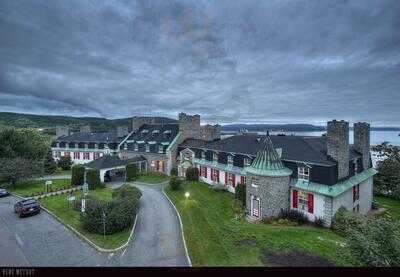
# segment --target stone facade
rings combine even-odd
[[[80,133],[90,133],[91,131],[91,127],[88,125],[82,125],[79,127]]]
[[[290,176],[281,176],[275,177],[254,175],[247,172],[246,181],[246,207],[247,213],[252,220],[260,220],[268,218],[278,217],[282,209],[289,209],[289,188]],[[260,204],[259,218],[255,217],[252,208],[252,198],[255,198],[259,198]]]
[[[338,180],[348,177],[349,173],[349,123],[345,121],[338,121],[334,120],[327,123],[327,154],[333,158],[334,160],[338,162]]]
[[[209,141],[215,140],[220,138],[221,128],[221,126],[217,124],[218,125],[214,125],[206,124],[208,125],[201,126],[200,129],[200,137],[202,140]]]
[[[354,146],[356,150],[357,151],[362,155],[362,159],[363,169],[367,169],[371,166],[370,153],[370,125],[367,123],[363,122],[359,122],[354,124]]]

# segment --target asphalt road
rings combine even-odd
[[[163,194],[160,186],[150,186],[136,185],[142,190],[141,206],[136,225],[134,236],[127,248],[114,253],[101,253],[94,249],[47,213],[43,211],[38,215],[21,219],[13,211],[13,204],[19,200],[14,197],[0,198],[0,266],[90,266],[188,266],[183,244],[178,216],[173,208]]]

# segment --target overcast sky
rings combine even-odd
[[[345,119],[351,122],[361,120],[370,122],[376,126],[383,125],[400,126],[400,0],[322,1],[266,1],[200,0],[186,1],[158,0],[124,1],[98,1],[0,0],[0,111],[116,118],[142,114],[164,115],[176,118],[179,111],[202,114],[204,121],[226,123],[236,122],[263,123],[308,123],[321,124],[330,119]]]

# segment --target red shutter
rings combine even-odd
[[[309,213],[313,214],[314,212],[314,199],[313,194],[309,193],[308,196],[308,213]]]
[[[240,180],[241,184],[244,184],[245,182],[245,177],[243,176],[240,177],[241,179],[240,178],[241,182]]]
[[[356,198],[356,188],[354,185],[353,190],[353,202],[355,202]]]
[[[236,176],[234,173],[233,175],[232,178],[233,176],[232,181],[232,186],[235,187],[236,185]]]
[[[217,175],[217,180],[216,180],[219,184],[219,170],[215,170],[215,171]]]
[[[297,208],[298,206],[298,194],[297,190],[293,190],[292,195],[293,208]]]
[[[225,172],[225,185],[229,184],[228,183],[228,172]]]
[[[205,178],[208,178],[207,173],[208,172],[208,168],[207,167],[203,168],[205,169]]]

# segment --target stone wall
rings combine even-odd
[[[200,115],[188,115],[185,113],[180,113],[179,116],[179,132],[181,133],[183,140],[190,138],[199,139],[200,139]]]
[[[208,124],[200,127],[200,138],[207,141],[210,141],[221,138],[220,137],[220,132],[221,126],[219,125],[212,125]]]
[[[354,124],[354,146],[357,151],[362,154],[362,158],[363,170],[367,169],[371,166],[370,153],[370,125],[367,123],[363,122],[359,122]]]

